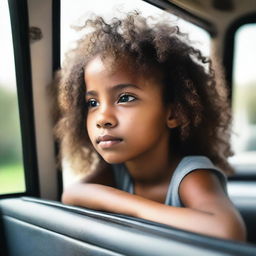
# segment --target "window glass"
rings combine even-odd
[[[144,16],[151,16],[162,19],[165,18],[172,21],[180,27],[181,31],[189,34],[189,38],[192,42],[194,46],[200,49],[204,55],[209,56],[210,54],[210,35],[204,30],[171,14],[141,0],[107,0],[107,11],[106,8],[106,0],[98,0],[90,1],[78,0],[74,1],[66,0],[61,0],[61,59],[62,61],[67,50],[73,47],[72,43],[79,37],[79,33],[70,26],[84,24],[84,21],[93,13],[97,15],[100,15],[107,19],[110,19],[116,16],[120,17],[120,14],[135,10],[139,10]],[[70,170],[68,162],[63,160],[63,164],[62,168],[64,171],[64,185],[67,185],[75,180],[72,179],[73,176]]]
[[[0,41],[0,54],[1,58],[0,65],[1,66],[0,71],[0,194],[24,192],[25,191],[24,172],[22,157],[21,137],[20,130],[16,84],[14,59],[12,39],[11,27],[7,0],[2,0],[0,3],[0,30],[1,34]]]
[[[232,141],[235,154],[230,160],[234,165],[238,172],[240,171],[255,172],[256,156],[256,75],[255,71],[256,49],[256,24],[247,24],[240,27],[237,31],[235,37],[234,57],[233,76],[233,93],[232,97],[233,107],[233,128],[234,132]]]

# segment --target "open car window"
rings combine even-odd
[[[256,51],[255,47],[256,43],[256,23],[251,23],[240,26],[235,33],[234,50],[233,77],[232,103],[234,132],[232,141],[235,153],[234,157],[230,159],[239,174],[256,175],[255,165],[256,165],[256,90],[256,78],[255,67]]]
[[[23,157],[21,141],[21,134],[19,110],[18,102],[16,81],[15,64],[13,46],[13,42],[8,1],[0,1],[0,31],[1,35],[0,40],[0,54],[1,58],[0,79],[0,194],[20,193],[25,191],[25,183],[24,174]]]

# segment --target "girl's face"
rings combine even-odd
[[[170,118],[170,109],[164,105],[162,94],[162,86],[153,80],[144,78],[135,73],[129,72],[123,65],[114,72],[107,69],[104,63],[98,56],[88,63],[85,70],[86,94],[86,99],[88,110],[86,123],[89,136],[92,143],[97,152],[109,163],[124,163],[130,161],[141,159],[147,159],[147,157],[156,156],[163,150],[168,151],[169,135],[169,127],[175,127],[176,121]]]

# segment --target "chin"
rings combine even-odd
[[[125,162],[127,160],[125,159],[120,157],[114,156],[102,156],[103,159],[109,164],[120,164]]]
[[[120,164],[124,162],[124,161],[113,160],[111,159],[106,159],[104,158],[105,161],[109,164]]]

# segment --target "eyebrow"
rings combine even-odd
[[[123,89],[130,88],[141,89],[138,85],[134,84],[118,84],[116,85],[115,85],[109,89],[109,90],[114,92],[119,91]],[[86,94],[86,96],[96,96],[99,94],[96,91],[92,90],[91,91],[87,91]]]

